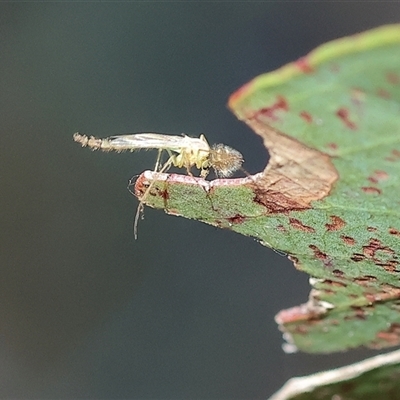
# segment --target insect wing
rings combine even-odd
[[[130,150],[141,149],[167,149],[178,152],[182,149],[191,148],[199,148],[204,149],[206,144],[206,150],[208,146],[204,141],[199,138],[191,138],[187,136],[166,135],[154,133],[140,133],[142,134],[121,135],[113,136],[108,139],[111,146],[117,148],[132,149]]]

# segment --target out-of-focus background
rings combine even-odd
[[[124,154],[90,152],[71,141],[75,130],[102,137],[143,130],[196,136],[204,132],[210,141],[228,144],[244,153],[246,169],[253,173],[265,168],[268,156],[259,138],[229,112],[226,105],[229,94],[252,78],[302,56],[322,42],[400,20],[399,2],[308,2],[162,2],[70,3],[1,3],[0,8],[0,180],[0,398],[39,399],[263,399],[278,389],[288,378],[360,360],[374,352],[360,351],[324,356],[282,353],[282,339],[273,319],[280,309],[307,301],[308,288],[307,276],[295,270],[287,259],[249,238],[147,208],[139,227],[139,239],[134,242],[132,227],[138,201],[125,189],[130,177],[154,166],[155,152]]]

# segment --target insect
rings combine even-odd
[[[191,168],[196,167],[200,172],[200,177],[206,178],[211,168],[213,169],[217,177],[225,178],[230,176],[236,171],[240,169],[243,162],[243,157],[241,153],[234,149],[224,144],[219,144],[209,145],[204,135],[202,135],[198,138],[194,138],[184,135],[180,136],[155,133],[142,133],[113,136],[103,139],[99,139],[92,136],[88,137],[79,133],[75,133],[72,138],[84,147],[88,147],[93,150],[112,151],[120,152],[127,151],[133,151],[143,149],[158,149],[158,154],[154,170],[156,172],[164,172],[173,166],[180,168],[185,168],[188,174],[192,176]],[[134,225],[135,239],[137,236],[137,225],[139,217],[143,209],[143,205],[151,189],[152,185],[150,184],[143,195],[138,207]],[[161,166],[161,156],[163,151],[167,151],[169,159]]]

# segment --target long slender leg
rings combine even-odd
[[[134,222],[134,235],[136,241],[137,239],[137,231],[138,223],[139,219],[143,212],[144,208],[144,203],[150,191],[154,185],[154,181],[152,181],[149,185],[147,189],[145,191],[139,203],[135,217]],[[167,161],[159,171],[153,171],[156,172],[162,173],[168,170],[174,163],[175,156],[171,155],[169,159]]]
[[[154,171],[158,172],[156,171],[158,170],[161,159],[161,156],[163,149],[159,149],[158,152],[157,158],[154,170]]]

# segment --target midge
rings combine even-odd
[[[84,147],[88,147],[93,150],[112,151],[120,152],[125,151],[133,151],[143,149],[158,149],[158,154],[154,170],[156,172],[165,172],[172,166],[180,168],[185,168],[188,174],[192,176],[191,169],[194,166],[200,170],[200,175],[203,179],[208,176],[210,168],[213,169],[217,177],[225,178],[230,176],[236,171],[240,169],[243,162],[243,157],[241,153],[234,149],[224,144],[219,144],[209,145],[204,135],[202,135],[198,138],[193,138],[185,135],[179,136],[169,135],[154,133],[142,133],[113,136],[103,139],[99,139],[92,136],[81,135],[80,133],[75,133],[72,138]],[[137,228],[139,217],[143,209],[143,205],[153,185],[150,183],[140,200],[134,223],[134,235],[137,239]],[[168,160],[161,166],[161,156],[163,149],[167,152],[169,156]]]
[[[204,178],[208,175],[210,168],[213,168],[217,177],[229,177],[236,171],[240,169],[243,162],[243,157],[240,152],[230,147],[223,144],[219,144],[209,145],[204,135],[202,135],[198,138],[193,138],[185,135],[179,136],[169,135],[154,133],[143,133],[113,136],[103,139],[99,139],[92,136],[81,135],[79,132],[73,135],[74,140],[79,143],[84,147],[88,147],[93,150],[112,151],[120,152],[125,151],[133,151],[143,149],[158,149],[159,151],[155,168],[155,172],[164,172],[172,166],[180,168],[185,168],[188,174],[191,175],[191,168],[195,166],[200,172],[200,176]],[[160,169],[161,154],[164,149],[170,157]]]

